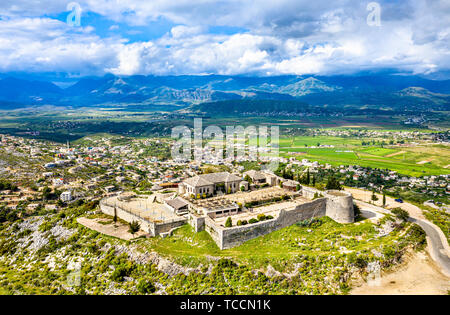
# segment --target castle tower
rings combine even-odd
[[[353,196],[349,192],[334,190],[329,190],[325,192],[325,197],[327,198],[326,207],[326,215],[335,221],[339,223],[353,223],[354,221]]]

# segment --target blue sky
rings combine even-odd
[[[80,26],[67,26],[68,4],[72,1],[48,0],[2,0],[0,4],[0,72],[65,73],[69,76],[100,75],[111,73],[118,75],[149,74],[159,75],[200,74],[245,74],[268,75],[344,74],[389,69],[400,72],[429,75],[448,72],[450,67],[450,0],[361,1],[347,0],[324,1],[288,0],[176,0],[86,0],[74,1],[82,9]]]

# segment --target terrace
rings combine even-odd
[[[145,198],[135,197],[130,199],[126,201],[122,201],[117,197],[112,197],[106,200],[105,199],[105,204],[111,206],[118,207],[125,211],[136,215],[150,222],[159,223],[174,221],[181,218],[172,211],[164,204],[156,202],[154,198]]]
[[[248,221],[253,218],[257,218],[258,215],[263,214],[266,216],[272,216],[273,218],[277,218],[281,210],[289,211],[299,205],[306,203],[311,201],[307,199],[302,197],[298,197],[294,200],[287,201],[276,203],[270,204],[254,208],[251,208],[235,214],[229,215],[231,216],[213,218],[214,222],[219,225],[224,226],[227,219],[231,217],[234,226],[238,220],[244,221],[244,220]]]

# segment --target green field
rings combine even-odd
[[[298,159],[307,159],[313,161],[317,161],[324,164],[328,163],[335,166],[344,165],[360,165],[360,166],[393,170],[405,175],[415,176],[432,175],[450,174],[449,164],[450,148],[439,145],[428,146],[423,145],[395,147],[397,146],[361,146],[362,140],[368,141],[372,139],[362,139],[331,137],[296,137],[294,138],[284,138],[280,139],[280,151],[283,156],[294,156]],[[320,143],[322,145],[331,145],[336,146],[333,148],[310,148],[310,146],[316,146]]]
[[[357,139],[345,138],[329,136],[297,136],[292,138],[280,137],[280,147],[284,147],[301,148],[308,146],[318,146],[319,144],[326,145],[344,146],[357,145],[361,145],[361,140]]]

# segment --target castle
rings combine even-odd
[[[156,194],[148,198],[133,196],[117,196],[104,199],[100,204],[101,210],[108,215],[117,216],[128,222],[137,221],[141,224],[141,229],[153,236],[166,236],[183,224],[190,224],[196,232],[207,231],[220,249],[228,249],[239,245],[249,240],[272,232],[304,220],[318,217],[327,216],[339,223],[354,223],[353,199],[350,193],[336,190],[324,191],[300,185],[296,182],[283,179],[271,173],[252,171],[244,174],[244,178],[237,175],[225,172],[200,175],[187,179],[179,186],[178,191],[168,194]]]

